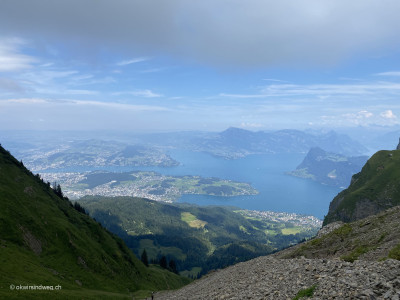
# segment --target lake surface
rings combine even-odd
[[[96,167],[73,167],[46,171],[79,172],[102,170],[116,172],[126,172],[134,170],[153,171],[167,175],[181,176],[186,175],[196,175],[204,177],[212,177],[249,183],[259,191],[259,195],[229,197],[202,195],[183,195],[178,201],[201,205],[225,205],[239,207],[245,209],[265,211],[285,212],[312,215],[322,219],[327,214],[330,201],[342,190],[338,188],[322,185],[313,181],[286,175],[285,173],[293,170],[304,160],[305,154],[271,154],[253,155],[234,160],[229,160],[213,156],[206,153],[177,150],[173,150],[168,153],[171,157],[180,162],[180,166],[170,167]]]
[[[252,155],[237,160],[227,160],[204,153],[174,150],[168,154],[182,164],[178,166],[165,168],[157,167],[138,167],[137,170],[150,170],[169,175],[197,175],[205,177],[213,177],[250,183],[255,188],[259,191],[259,195],[227,197],[201,195],[183,195],[178,201],[203,205],[224,205],[235,206],[246,209],[257,210],[269,210],[279,212],[292,212],[302,214],[310,214],[322,219],[328,211],[330,201],[334,198],[341,189],[322,185],[313,181],[286,175],[285,172],[294,170],[302,161],[306,154],[274,154]]]

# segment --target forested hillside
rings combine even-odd
[[[96,196],[79,199],[80,203],[89,211],[91,215],[111,231],[119,235],[138,256],[145,249],[150,260],[159,261],[163,255],[176,263],[178,271],[190,277],[205,274],[211,270],[225,267],[232,264],[259,256],[268,254],[315,235],[320,225],[316,218],[296,215],[272,213],[268,215],[234,208],[222,207],[202,207],[188,204],[172,205],[140,198],[124,197],[103,197]]]

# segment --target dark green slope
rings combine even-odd
[[[7,299],[17,298],[30,299],[56,298],[61,299],[108,299],[131,298],[132,294],[139,295],[139,290],[150,291],[160,289],[176,288],[183,285],[185,280],[175,274],[155,268],[146,268],[126,246],[122,240],[112,235],[88,216],[75,210],[67,199],[57,196],[50,187],[29,171],[0,146],[0,298]],[[32,290],[16,290],[21,286],[61,286],[61,290],[54,291]]]
[[[139,255],[145,249],[151,259],[159,259],[163,254],[176,262],[178,270],[188,276],[197,276],[197,273],[204,274],[213,269],[217,269],[262,255],[266,255],[274,251],[296,243],[315,234],[318,228],[299,228],[282,221],[274,221],[243,215],[234,208],[220,207],[205,207],[186,204],[167,204],[140,198],[126,197],[96,197],[85,197],[79,200],[95,219],[102,223],[105,227],[123,238],[127,245]]]
[[[400,150],[394,150],[392,151],[379,151],[368,160],[361,172],[354,175],[350,185],[347,189],[338,194],[331,202],[328,213],[324,220],[324,225],[337,221],[349,222],[364,218],[377,213],[386,209],[400,204]]]

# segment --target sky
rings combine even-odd
[[[42,0],[0,0],[0,130],[125,130],[135,132],[194,130],[218,131],[233,127],[256,130],[323,128],[350,128],[360,126],[399,126],[400,119],[400,1],[396,0],[302,0],[296,1],[240,0],[72,0],[64,1]]]

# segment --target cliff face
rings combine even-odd
[[[400,150],[400,137],[399,139],[399,144],[397,146],[396,150]]]
[[[400,204],[400,183],[398,179],[400,178],[400,151],[396,150],[392,151],[379,151],[369,159],[362,169],[360,173],[355,174],[352,178],[350,186],[345,190],[338,194],[331,202],[328,213],[324,220],[324,225],[337,221],[350,222],[361,219]]]

